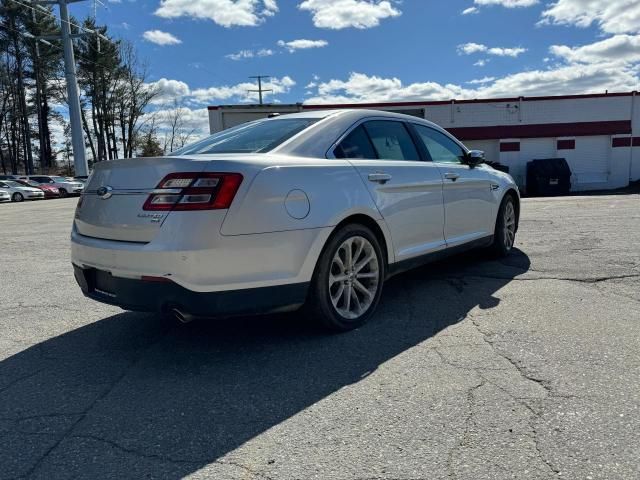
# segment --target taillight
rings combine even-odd
[[[155,189],[151,193],[144,204],[143,210],[150,211],[176,211],[199,210],[228,209],[230,206],[243,179],[242,175],[238,173],[208,173],[191,172],[187,173],[173,173],[165,176]]]

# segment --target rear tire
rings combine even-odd
[[[64,198],[68,196],[68,193],[66,189],[62,188],[59,189],[59,194],[61,198]]]
[[[24,198],[22,194],[20,193],[14,193],[12,197],[12,201],[15,202],[20,202],[24,201]]]
[[[514,246],[515,240],[517,222],[515,200],[511,194],[507,194],[502,201],[497,216],[493,242],[491,249],[494,254],[498,257],[504,257],[510,254]]]
[[[386,271],[386,263],[379,241],[370,229],[361,224],[348,224],[336,231],[328,241],[318,261],[310,287],[308,309],[317,322],[326,329],[336,332],[345,332],[360,327],[370,319],[376,308],[380,298]]]

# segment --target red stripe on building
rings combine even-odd
[[[450,133],[462,141],[469,140],[482,140],[506,138],[533,138],[604,135],[610,135],[631,133],[631,120],[621,121],[580,122],[570,123],[560,123],[494,126],[476,127],[456,127],[447,129]]]
[[[630,147],[632,143],[632,137],[619,137],[617,138],[613,138],[612,141],[612,147]]]
[[[568,139],[564,140],[558,140],[557,143],[557,150],[571,150],[575,149],[575,140],[571,139]]]
[[[500,151],[503,152],[515,152],[520,151],[520,142],[503,142],[501,143],[500,144]]]

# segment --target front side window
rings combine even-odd
[[[458,144],[447,136],[431,128],[425,126],[414,124],[414,127],[430,155],[433,162],[462,164],[465,152]]]
[[[282,143],[308,127],[318,121],[318,119],[308,118],[261,120],[241,125],[212,135],[200,141],[186,146],[171,153],[175,155],[190,155],[224,153],[261,153],[270,151]]]
[[[402,122],[390,121],[376,121],[367,121],[364,125],[379,158],[387,160],[399,160],[414,161],[421,160],[412,139],[406,127]]]

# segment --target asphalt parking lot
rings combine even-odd
[[[396,277],[388,283],[375,321],[350,334],[327,336],[308,326],[301,314],[180,324],[148,314],[128,313],[84,299],[74,282],[69,259],[69,230],[76,199],[0,206],[0,478],[182,478],[249,479],[635,479],[640,477],[640,194],[524,200],[516,253],[500,263],[481,254],[467,255]]]

